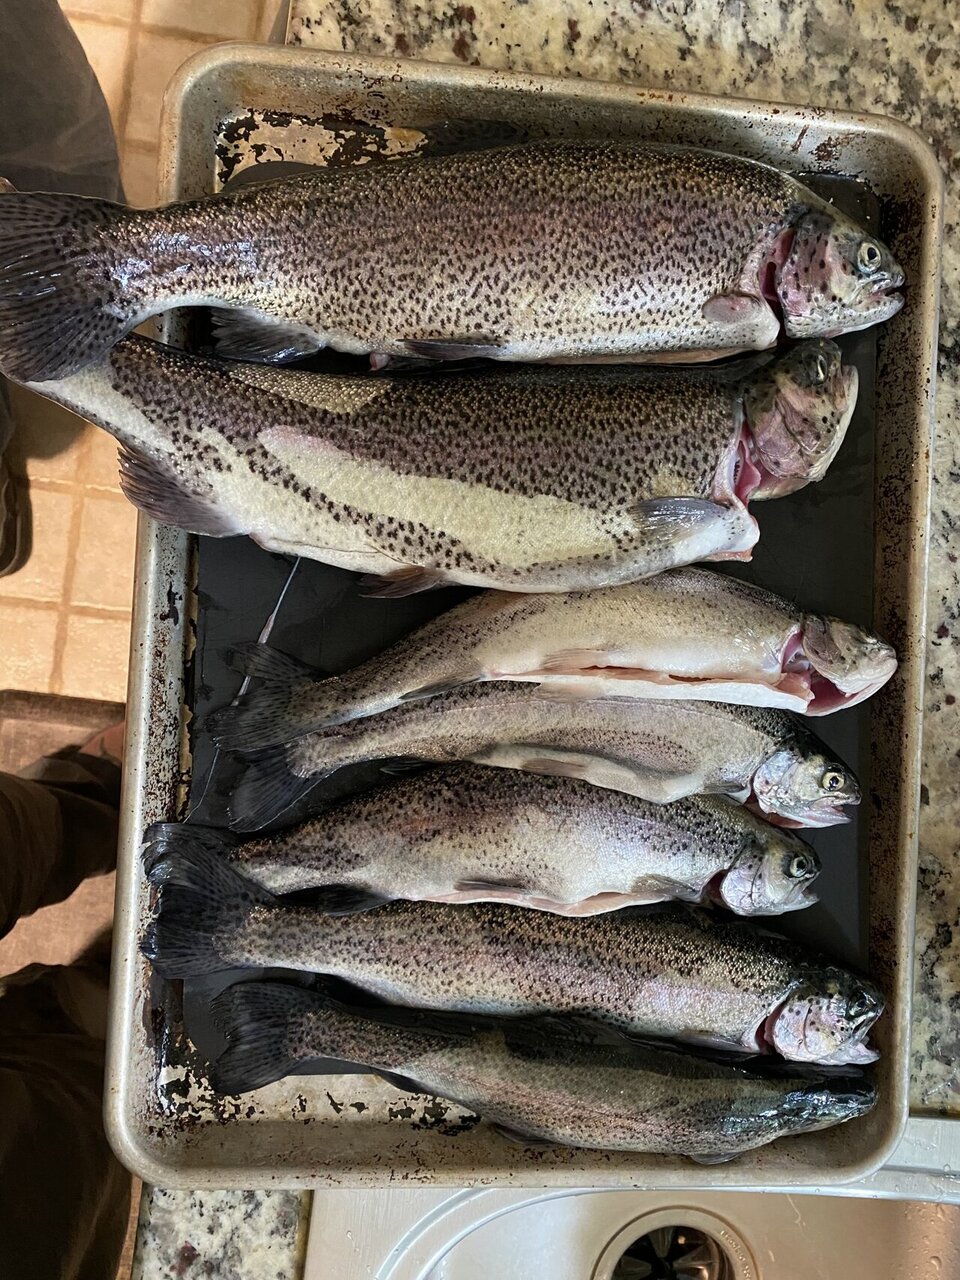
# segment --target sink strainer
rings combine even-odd
[[[637,1239],[629,1246],[614,1268],[612,1280],[732,1280],[732,1272],[725,1253],[717,1240],[698,1228],[676,1225],[656,1228]]]
[[[758,1280],[758,1273],[750,1252],[741,1237],[722,1219],[700,1209],[676,1207],[642,1215],[621,1229],[605,1248],[594,1269],[590,1280]]]

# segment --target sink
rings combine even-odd
[[[535,1191],[494,1188],[456,1191],[430,1188],[365,1191],[321,1191],[315,1192],[304,1280],[568,1280],[828,1280],[952,1280],[960,1275],[960,1183],[949,1166],[921,1172],[936,1132],[954,1129],[950,1121],[912,1121],[899,1152],[901,1168],[889,1167],[865,1181],[818,1195],[815,1187],[794,1193],[609,1191],[596,1189]]]
[[[675,1276],[682,1280],[912,1280],[947,1280],[960,1274],[960,1207],[924,1203],[772,1194],[708,1193],[701,1196],[601,1191],[568,1197],[529,1201],[476,1226],[427,1271],[397,1259],[396,1265],[375,1275],[393,1280],[524,1280],[656,1280]]]

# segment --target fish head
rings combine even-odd
[[[811,687],[814,697],[807,709],[807,714],[816,715],[828,714],[842,707],[849,707],[866,699],[882,687],[893,675],[897,667],[896,650],[877,637],[855,625],[830,616],[804,615],[802,653],[812,670]]]
[[[837,211],[827,207],[810,209],[795,223],[793,239],[786,256],[775,272],[775,289],[782,313],[785,333],[789,338],[828,337],[862,329],[884,321],[900,311],[904,298],[896,291],[904,282],[904,272],[887,248],[878,240]]]
[[[811,1075],[805,1068],[803,1078],[784,1100],[778,1115],[779,1131],[783,1133],[810,1133],[852,1120],[869,1112],[877,1102],[877,1089],[874,1082],[858,1070],[834,1074]]]
[[[719,883],[718,896],[729,909],[740,915],[773,915],[804,908],[818,901],[810,887],[820,872],[821,864],[816,852],[802,840],[788,831],[770,826],[763,834],[751,833],[745,837],[742,850]]]
[[[861,797],[860,787],[851,771],[841,763],[828,757],[826,753],[805,743],[798,736],[798,741],[775,751],[760,764],[752,779],[753,798],[760,811],[772,820],[781,819],[801,826],[824,827],[849,821],[843,806],[859,804]]]
[[[744,394],[744,408],[752,461],[760,475],[751,497],[759,500],[779,497],[822,479],[841,446],[857,401],[858,377],[856,367],[843,365],[839,348],[828,339],[812,339],[793,348],[752,375]]]
[[[878,988],[868,980],[847,971],[830,966],[801,982],[767,1019],[762,1033],[767,1045],[790,1061],[838,1065],[862,1065],[876,1060],[879,1054],[865,1043],[868,1033],[884,1009],[884,1000]]]

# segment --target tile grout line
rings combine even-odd
[[[140,36],[143,0],[136,0],[132,18],[129,24],[124,60],[123,88],[114,126],[117,150],[122,175],[123,150],[132,97],[132,84]]]
[[[104,15],[97,12],[67,7],[63,7],[64,15],[72,25],[75,22],[89,22],[95,25],[108,28],[129,28],[133,19],[125,17],[118,17],[111,15]]]
[[[132,610],[130,606],[123,606],[72,604],[70,611],[76,617],[105,621],[123,621],[131,618]],[[59,613],[61,606],[60,601],[40,599],[36,597],[8,595],[0,594],[0,607],[9,608],[23,608],[30,612],[44,614]]]

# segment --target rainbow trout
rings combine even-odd
[[[78,375],[29,385],[110,431],[122,444],[121,484],[130,499],[155,519],[209,535],[247,534],[267,549],[305,556],[376,577],[366,584],[370,594],[401,595],[453,583],[526,591],[558,591],[625,582],[700,559],[748,558],[759,534],[749,501],[775,497],[822,477],[842,440],[856,401],[857,377],[831,342],[810,341],[766,363],[753,359],[731,367],[671,370],[616,366],[585,369],[487,367],[454,375],[334,376],[203,359],[134,336]]]
[[[773,346],[782,329],[788,337],[829,336],[875,324],[900,310],[903,272],[884,245],[793,178],[762,163],[711,151],[625,141],[593,142],[563,140],[444,155],[397,157],[388,163],[338,167],[154,210],[135,210],[81,197],[9,192],[0,196],[0,369],[21,381],[62,377],[95,361],[146,317],[182,305],[221,307],[221,351],[232,357],[282,361],[329,346],[341,351],[446,359],[477,355],[508,361],[596,360],[682,353],[702,358]]]
[[[774,822],[817,827],[847,822],[843,806],[860,803],[860,791],[855,776],[802,721],[781,710],[696,701],[553,698],[526,684],[487,683],[462,686],[427,700],[404,703],[376,715],[312,733],[252,759],[230,798],[231,826],[252,831],[273,820],[318,780],[346,766],[372,760],[465,762],[573,778],[665,805],[695,794],[724,794],[754,806]]]
[[[158,823],[148,828],[143,839],[151,858],[198,845],[218,849],[233,866],[271,891],[280,894],[322,888],[326,910],[365,910],[391,899],[449,902],[502,901],[567,915],[585,915],[664,900],[717,901],[741,915],[771,915],[803,908],[817,900],[810,887],[821,869],[816,852],[791,832],[772,826],[725,797],[692,798],[664,806],[569,779],[464,765],[395,780],[390,786],[344,800],[309,821],[260,839],[237,842],[227,834],[188,823]]]
[[[897,669],[896,652],[874,635],[839,619],[808,612],[762,588],[707,569],[683,568],[634,584],[599,591],[555,594],[481,593],[443,614],[353,670],[329,679],[270,647],[254,643],[234,649],[234,665],[259,681],[239,705],[216,710],[207,721],[219,744],[236,750],[254,750],[472,683],[505,680],[538,684],[544,692],[570,699],[590,698],[706,700],[782,708],[818,717],[860,703],[881,688]]]
[[[587,1149],[681,1154],[703,1163],[717,1163],[780,1138],[826,1128],[866,1114],[876,1102],[876,1086],[858,1071],[816,1074],[768,1063],[737,1066],[665,1046],[617,1041],[598,1043],[562,1035],[550,1021],[485,1020],[402,1009],[353,1009],[323,994],[284,984],[252,982],[231,986],[214,1001],[213,1014],[228,1043],[212,1069],[213,1086],[223,1094],[238,1095],[298,1071],[309,1058],[332,1057],[366,1066],[402,1089],[439,1095],[480,1114],[507,1138],[533,1149],[553,1144]]]

